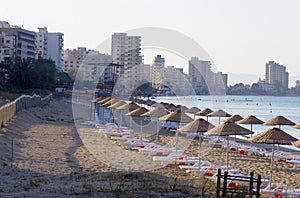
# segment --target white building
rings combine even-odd
[[[161,55],[157,55],[154,59],[153,64],[151,66],[151,78],[152,86],[157,89],[160,90],[162,89],[163,78],[163,74],[165,67],[165,57],[164,59]]]
[[[62,54],[63,60],[63,66],[62,70],[67,73],[68,73],[71,78],[74,79],[75,79],[77,71],[82,63],[83,59],[84,60],[90,51],[91,52],[94,50],[88,50],[84,47],[79,47],[76,49],[69,49],[63,50],[63,56]]]
[[[34,59],[35,37],[35,33],[31,31],[29,31],[17,26],[10,26],[10,24],[9,23],[4,21],[0,21],[0,61],[4,61],[6,58],[10,58],[14,61],[16,57],[18,57],[24,59]]]
[[[130,90],[134,87],[137,82],[139,78],[137,70],[137,66],[138,67],[143,64],[141,53],[141,37],[139,36],[129,36],[125,33],[116,33],[112,35],[112,41],[111,52],[112,56],[113,64],[123,65],[123,67],[119,67],[116,72],[118,76],[121,76],[123,86],[128,89]]]
[[[136,79],[140,82],[151,82],[150,73],[150,64],[142,64],[138,66],[137,69],[137,73],[138,79]]]
[[[55,33],[48,32],[47,28],[45,27],[43,28],[38,28],[39,31],[36,33],[35,46],[36,47],[35,52],[35,57],[36,59],[40,57],[46,59],[51,59],[55,62],[57,70],[60,71],[62,70],[62,64],[63,66],[62,60],[62,56],[63,48],[62,50],[63,44],[63,34],[59,32]]]
[[[290,74],[286,71],[286,67],[277,63],[274,61],[268,61],[270,62],[266,63],[265,77],[265,81],[270,84],[275,86],[276,87],[281,87],[285,89],[288,89],[289,75]]]
[[[91,81],[95,82],[104,81],[104,79],[105,78],[111,78],[111,74],[109,71],[107,74],[106,70],[111,68],[112,59],[111,55],[106,54],[102,54],[96,51],[92,51],[88,53],[88,54],[82,62],[79,72],[81,72],[81,77],[83,81]],[[107,81],[109,81],[109,79],[105,79]]]

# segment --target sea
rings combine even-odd
[[[165,102],[172,103],[176,105],[180,104],[185,106],[189,108],[193,107],[197,107],[200,109],[209,108],[215,110],[221,109],[228,113],[232,115],[238,114],[244,118],[248,116],[253,115],[262,120],[262,121],[266,121],[279,115],[283,116],[297,124],[300,123],[300,97],[286,96],[231,96],[233,95],[217,96],[213,95],[209,96],[160,96],[153,99],[158,102]],[[300,129],[296,129],[290,126],[280,126],[281,129],[286,132],[298,139],[300,139]],[[266,130],[274,126],[253,125],[253,130],[256,134]],[[208,118],[208,121],[212,123],[217,126],[220,122],[219,118]],[[300,150],[292,146],[284,146],[296,150]],[[250,125],[241,125],[244,127],[250,129]],[[237,138],[245,139],[246,137],[241,136]],[[221,123],[224,119],[226,118],[221,118]],[[190,115],[193,119],[193,115]],[[278,125],[273,127],[279,127]]]

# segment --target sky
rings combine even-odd
[[[244,83],[251,83],[257,81],[258,77],[264,78],[265,63],[271,60],[275,61],[286,66],[291,76],[300,76],[299,64],[300,60],[300,14],[298,10],[300,6],[300,1],[296,0],[225,0],[165,0],[161,1],[157,0],[87,0],[83,1],[59,0],[44,1],[30,0],[20,1],[5,1],[0,4],[0,20],[8,21],[11,25],[23,25],[23,28],[36,31],[38,27],[47,27],[49,32],[64,32],[64,48],[72,49],[81,46],[93,49],[116,32],[125,32],[132,29],[147,27],[158,27],[171,29],[181,33],[197,42],[209,55],[218,70],[229,74],[229,83],[232,84],[239,81],[247,81]],[[174,65],[180,67],[186,67],[179,59],[166,57],[167,65]],[[150,63],[153,59],[153,52],[144,57],[145,63]],[[290,82],[290,86],[294,86],[294,82]]]

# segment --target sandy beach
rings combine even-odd
[[[146,155],[121,148],[108,139],[104,140],[94,128],[88,127],[79,128],[86,133],[77,133],[74,123],[71,105],[61,100],[56,99],[44,108],[33,108],[22,111],[6,126],[1,129],[0,138],[0,196],[54,197],[85,196],[112,197],[138,197],[143,196],[162,197],[174,195],[178,197],[190,197],[201,194],[201,187],[205,184],[205,191],[214,194],[214,184],[194,177],[179,169],[176,165],[172,165],[154,170],[149,170],[155,166],[159,166]],[[230,165],[246,174],[254,170],[256,174],[261,174],[262,178],[269,179],[269,160],[264,157],[243,155],[230,151]],[[276,161],[274,165],[273,182],[283,182],[295,188],[300,188],[300,168],[294,169],[292,164]],[[225,165],[225,149],[212,148],[205,154],[204,159],[218,165]],[[198,156],[198,141],[194,140],[185,152],[186,156]],[[164,144],[170,141],[169,135],[161,135],[159,143]],[[11,168],[11,142],[14,138],[14,156]],[[108,166],[115,161],[114,167]],[[92,155],[97,151],[98,156]],[[142,169],[151,171],[141,171]],[[101,144],[97,143],[102,140]]]

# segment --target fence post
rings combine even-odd
[[[216,194],[216,198],[220,198],[220,187],[221,181],[220,183],[221,179],[221,169],[218,169],[217,180],[217,185]]]
[[[12,136],[11,147],[11,168],[13,166],[13,162],[14,152],[14,139]]]
[[[254,171],[251,171],[250,175],[250,179],[249,192],[249,196],[252,197],[253,191],[253,185]]]
[[[258,175],[257,183],[256,196],[258,198],[260,197],[260,187],[262,182],[261,181],[261,175]]]
[[[223,189],[223,190],[222,194],[223,192],[222,197],[225,198],[226,198],[227,190],[227,183],[228,175],[228,171],[225,171],[224,174]]]

